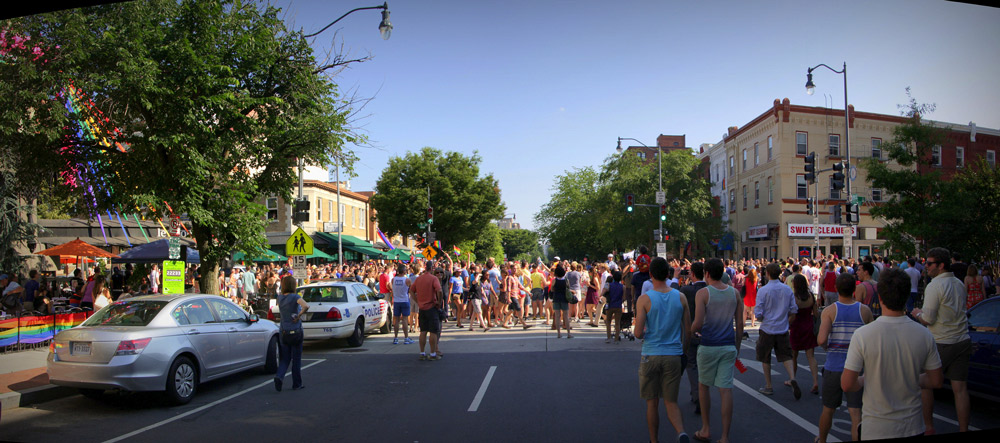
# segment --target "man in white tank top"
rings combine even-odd
[[[411,315],[409,289],[411,282],[406,276],[406,269],[404,265],[399,265],[397,269],[396,274],[390,281],[393,307],[393,323],[394,337],[393,344],[398,344],[398,337],[400,322],[401,320],[403,324],[404,340],[404,345],[414,343],[409,337],[408,319]]]

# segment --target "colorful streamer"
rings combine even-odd
[[[377,233],[381,239],[389,248],[391,250],[396,249],[388,238],[381,230],[377,228]]]

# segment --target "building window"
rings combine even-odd
[[[796,198],[801,199],[806,199],[808,196],[808,185],[805,178],[805,174],[796,174]]]
[[[735,157],[731,156],[729,158],[729,175],[731,178],[734,174],[734,158]]]
[[[842,190],[834,190],[833,185],[833,178],[831,175],[830,180],[830,196],[829,198],[834,200],[838,200],[842,198]]]
[[[768,177],[768,202],[769,204],[773,203],[773,179],[772,177]]]
[[[772,158],[773,146],[773,140],[772,136],[768,136],[767,141],[767,159],[769,162]]]
[[[333,200],[329,200],[327,205],[328,211],[328,220],[332,222],[334,218],[334,202]]]
[[[276,222],[278,218],[278,199],[275,197],[268,197],[266,200],[267,216],[267,220],[274,222]]]
[[[729,205],[729,211],[731,212],[735,212],[736,208],[735,201],[735,191],[734,189],[730,189],[729,194],[730,194]]]
[[[346,210],[346,209],[345,205],[341,203],[340,205],[339,203],[338,217],[337,221],[341,226],[345,225],[344,221]]]
[[[996,158],[995,151],[991,150],[987,150],[986,155],[986,160],[989,165],[993,167],[995,167],[996,163]]]
[[[357,226],[357,215],[356,208],[352,206],[351,210],[352,224],[351,223],[352,228],[356,228]]]
[[[742,171],[746,171],[747,169],[747,150],[743,148],[742,153]]]
[[[743,210],[747,210],[747,199],[748,195],[747,191],[747,187],[745,184],[742,188],[743,194],[742,193],[743,199],[742,198],[743,204]]]
[[[932,147],[932,152],[931,165],[940,167],[942,165],[941,152],[941,145],[936,145]]]
[[[637,154],[637,155],[641,160],[645,160],[646,158],[646,153],[642,151],[638,151]]]
[[[759,165],[759,158],[758,143],[754,143],[754,164],[755,166]]]
[[[964,147],[956,147],[956,167],[958,168],[962,168],[965,166],[964,157]]]
[[[322,203],[321,198],[317,197],[316,200],[316,222],[322,222]]]
[[[881,144],[882,140],[877,138],[871,138],[871,157],[877,159],[881,160],[882,156]]]
[[[759,182],[755,182],[755,192],[754,196],[755,208],[760,206],[759,205]]]
[[[882,198],[883,193],[882,189],[878,188],[872,188],[872,201],[877,202],[881,202],[883,197]]]
[[[840,156],[840,134],[829,134],[829,156],[838,157]]]
[[[803,132],[796,132],[796,155],[800,155],[804,156],[808,154],[808,137],[807,133]]]

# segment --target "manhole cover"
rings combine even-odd
[[[362,349],[358,348],[360,349],[346,349],[339,351],[342,352],[347,353],[351,353],[364,352],[368,350],[366,349]]]

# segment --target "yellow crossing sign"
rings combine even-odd
[[[295,232],[291,235],[286,243],[286,256],[311,255],[314,253],[314,242],[312,238],[306,234],[304,230],[300,227],[298,227]]]

